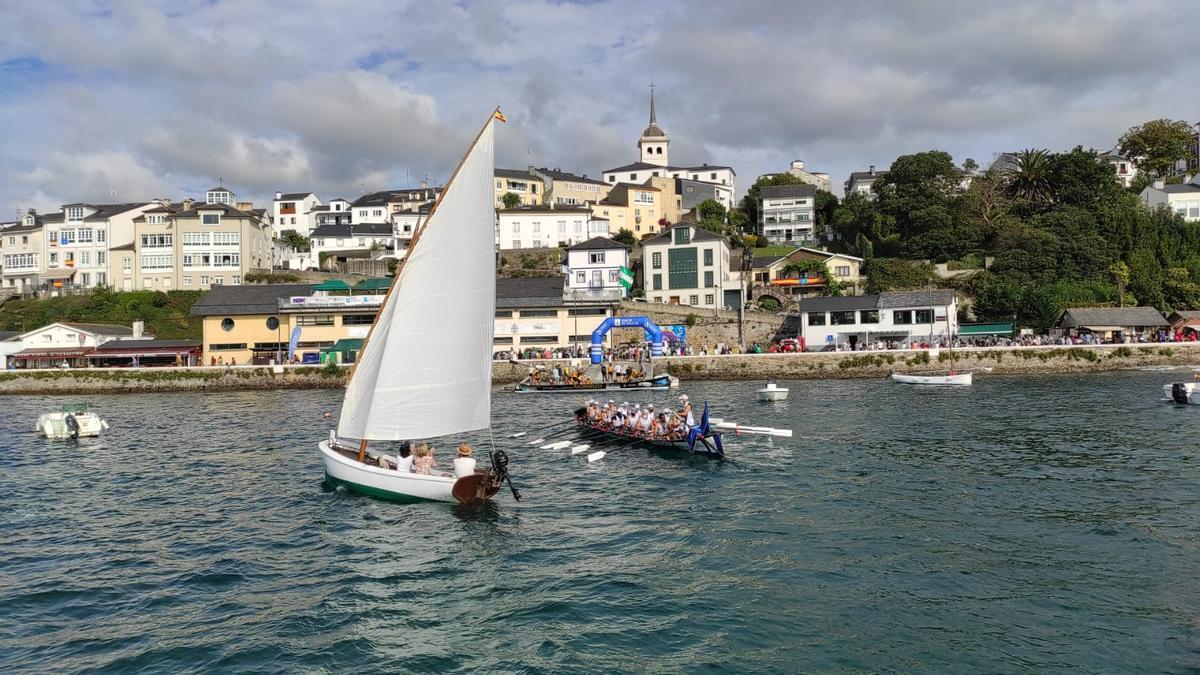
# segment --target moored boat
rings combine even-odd
[[[973,380],[973,375],[971,372],[961,373],[954,373],[942,375],[929,374],[925,375],[913,374],[903,374],[892,372],[890,378],[899,383],[925,385],[957,385],[962,386],[971,385]]]
[[[757,400],[762,401],[781,401],[787,399],[789,392],[788,388],[781,388],[774,382],[769,382],[765,387],[757,390],[756,395]]]
[[[35,426],[35,431],[50,439],[59,439],[89,437],[96,437],[109,428],[108,423],[93,412],[89,410],[87,404],[78,403],[63,405],[60,411],[40,415]]]
[[[462,469],[464,475],[411,473],[389,455],[369,450],[369,441],[410,441],[435,438],[490,428],[492,349],[495,308],[495,274],[493,188],[493,127],[495,119],[503,119],[498,109],[481,130],[413,238],[363,344],[348,381],[336,431],[318,445],[328,482],[365,494],[388,499],[476,503],[492,498],[508,479],[506,454],[493,448],[486,468]]]

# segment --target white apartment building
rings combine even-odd
[[[177,287],[186,290],[206,290],[215,285],[241,284],[246,273],[253,271],[269,271],[272,266],[272,240],[269,219],[265,211],[260,209],[243,210],[219,201],[194,206],[188,199],[183,210],[170,216],[169,221],[173,228],[172,253],[168,253],[166,242],[154,242],[158,252],[140,254],[138,263],[143,273],[173,267],[179,282]]]
[[[310,252],[319,259],[324,252],[325,256],[376,250],[380,256],[391,255],[395,253],[395,237],[392,224],[384,223],[371,223],[367,224],[337,225],[323,225],[314,230],[310,238]]]
[[[880,342],[894,343],[904,349],[919,341],[934,341],[958,334],[956,295],[953,290],[887,292],[877,295],[804,298],[799,303],[805,351],[819,351],[830,348],[851,349]]]
[[[70,285],[85,288],[113,284],[109,274],[109,257],[112,247],[133,242],[136,219],[146,211],[159,206],[156,202],[137,203],[96,205],[77,203],[63,206],[61,224],[56,225],[49,223],[45,226],[46,240],[46,274],[68,280]]]
[[[1143,190],[1140,196],[1144,205],[1150,208],[1161,206],[1166,206],[1179,215],[1186,221],[1191,222],[1200,221],[1200,175],[1194,178],[1192,183],[1164,185],[1162,181],[1157,181]]]
[[[875,165],[870,165],[869,170],[865,172],[852,172],[844,185],[844,196],[848,197],[854,194],[861,194],[872,200],[877,196],[873,188],[874,181],[880,177],[888,175],[886,171],[881,172],[877,172]]]
[[[358,225],[368,224],[391,223],[393,214],[402,212],[417,211],[423,206],[432,203],[440,192],[440,188],[430,188],[423,184],[420,188],[381,191],[364,194],[350,205],[351,215],[351,224]]]
[[[598,302],[616,302],[626,297],[625,288],[620,282],[620,271],[622,267],[629,268],[629,247],[606,237],[596,237],[571,246],[566,250],[564,299],[575,302],[593,301]]]
[[[323,205],[315,193],[288,193],[276,192],[272,210],[272,221],[273,237],[280,237],[285,230],[294,230],[306,238],[316,226],[314,208]]]
[[[603,227],[607,235],[607,223],[592,223],[591,209],[585,206],[571,206],[538,205],[507,209],[497,209],[497,243],[501,250],[556,247],[572,245],[592,238],[596,229]]]
[[[0,263],[4,288],[25,292],[38,288],[43,282],[43,275],[46,269],[44,224],[36,212],[30,211],[21,217],[17,224],[0,231]],[[53,214],[60,218],[62,214]]]
[[[767,186],[760,189],[758,231],[773,244],[787,244],[816,241],[817,235],[815,231],[815,210],[814,206],[817,187],[811,184]]]

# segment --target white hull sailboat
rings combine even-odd
[[[916,375],[896,373],[891,373],[891,378],[898,383],[926,385],[957,385],[962,386],[971,385],[973,381],[973,375],[970,371],[965,373],[961,373],[942,375]]]
[[[508,479],[506,453],[493,449],[489,454],[489,466],[463,476],[443,473],[450,458],[443,455],[443,465],[427,475],[397,470],[393,452],[369,450],[371,441],[408,441],[415,446],[418,439],[433,439],[490,428],[492,350],[495,309],[494,190],[493,132],[495,119],[504,120],[498,108],[485,124],[445,186],[426,219],[414,237],[360,351],[358,361],[350,374],[336,432],[318,445],[328,481],[357,492],[388,499],[476,503],[492,498]]]

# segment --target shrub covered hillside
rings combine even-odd
[[[59,321],[105,323],[128,326],[138,319],[144,320],[148,332],[161,339],[200,339],[202,331],[200,318],[189,315],[191,307],[203,293],[202,291],[136,291],[116,292],[106,288],[96,288],[89,294],[30,300],[10,300],[0,307],[0,330],[11,331],[30,330]]]

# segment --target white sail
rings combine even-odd
[[[338,436],[351,439],[394,440],[436,437],[490,426],[491,369],[496,283],[495,265],[493,120],[489,120],[448,184],[408,254],[363,349],[345,395],[338,426]]]

